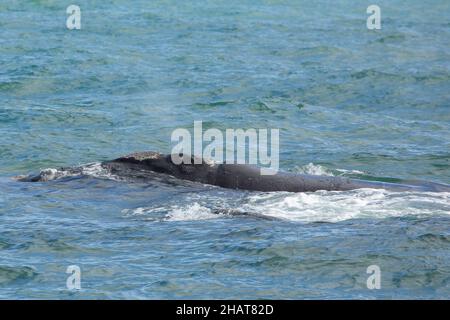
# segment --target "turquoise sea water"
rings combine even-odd
[[[207,128],[280,128],[280,165],[282,170],[390,181],[392,177],[450,183],[450,22],[448,1],[238,1],[75,1],[81,8],[82,30],[68,30],[65,25],[67,4],[57,0],[11,1],[0,2],[0,298],[57,299],[136,298],[274,298],[293,299],[316,298],[450,298],[450,193],[397,193],[368,189],[343,192],[321,192],[300,194],[245,192],[192,184],[157,181],[145,184],[120,182],[101,174],[96,162],[143,150],[171,151],[170,133],[178,127],[192,128],[193,121],[202,120]],[[44,169],[92,163],[85,175],[34,184],[16,182],[11,177]],[[366,29],[366,8],[373,3],[381,6],[382,30]],[[66,269],[70,264],[81,267],[81,291],[71,291],[66,288]],[[381,270],[381,290],[368,290],[366,268],[377,264]]]

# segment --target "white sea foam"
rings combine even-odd
[[[450,214],[450,193],[391,192],[379,189],[360,189],[349,191],[320,191],[312,193],[290,193],[286,192],[250,193],[246,197],[238,200],[224,196],[220,200],[215,197],[210,197],[206,194],[197,194],[177,200],[186,204],[131,209],[123,211],[127,216],[143,215],[154,221],[152,217],[160,216],[163,221],[203,220],[207,219],[222,218],[230,212],[240,212],[249,216],[262,217],[301,222],[337,222],[351,219],[366,218],[372,218],[379,219],[412,215],[421,217],[438,214]]]
[[[148,220],[169,221],[179,221],[202,220],[218,218],[220,216],[213,213],[211,208],[202,205],[197,202],[194,202],[190,204],[180,205],[172,205],[165,207],[141,207],[133,209],[125,209],[121,211],[126,217],[130,217],[143,216]]]
[[[318,175],[333,176],[333,174],[330,170],[323,166],[311,163],[309,163],[309,164],[301,166],[296,166],[294,170],[296,173],[303,174]]]
[[[437,214],[450,214],[450,193],[415,193],[411,192],[395,193],[380,189],[360,189],[349,191],[320,191],[312,193],[261,193],[250,196],[244,207],[246,211],[277,218],[295,221],[312,222],[335,222],[358,218],[383,218],[410,215],[423,216]]]
[[[335,169],[331,170],[328,168],[324,166],[312,163],[308,163],[308,164],[301,166],[296,166],[294,170],[295,173],[304,174],[317,175],[332,176],[336,176],[353,174],[362,175],[360,174],[365,174],[367,173],[357,170],[339,169]]]
[[[218,217],[218,215],[213,213],[211,209],[207,207],[203,206],[196,202],[188,205],[180,206],[173,206],[169,212],[166,216],[166,220],[173,221],[196,220],[200,220],[213,219]]]
[[[339,172],[341,173],[339,174],[357,174],[362,175],[367,173],[362,171],[356,170],[339,169],[334,169]]]

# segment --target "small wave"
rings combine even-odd
[[[176,206],[172,207],[168,214],[166,216],[166,220],[171,221],[199,220],[213,219],[217,218],[217,214],[214,214],[210,208],[203,206],[196,202],[195,203],[183,206]]]
[[[13,282],[24,281],[28,281],[32,279],[38,275],[38,273],[32,268],[27,266],[17,267],[4,266],[0,266],[0,285],[3,284],[7,284]]]
[[[355,170],[339,169],[335,169],[338,173],[339,171],[339,175],[365,175],[368,173],[359,170]]]
[[[330,176],[353,175],[365,175],[366,173],[358,170],[336,169],[332,170],[324,166],[312,163],[309,163],[303,166],[297,166],[293,169],[295,173],[304,174],[317,175]]]
[[[193,203],[180,206],[176,205],[165,207],[147,208],[143,207],[132,209],[128,209],[122,210],[122,213],[129,217],[136,216],[147,216],[146,220],[157,221],[182,221],[201,220],[214,219],[219,217],[219,214],[213,211],[213,209],[209,208],[198,203],[197,201]]]

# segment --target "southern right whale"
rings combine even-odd
[[[191,158],[180,164],[175,164],[172,160],[172,155],[166,155],[155,152],[138,152],[102,163],[103,167],[115,174],[123,177],[144,175],[146,171],[150,171],[167,174],[178,178],[227,188],[260,191],[312,192],[320,190],[339,191],[368,188],[384,189],[394,191],[422,191],[435,192],[450,191],[450,185],[429,182],[409,181],[402,183],[393,183],[352,179],[344,177],[325,176],[279,172],[273,175],[261,175],[259,167],[240,164],[218,164],[203,160],[200,164],[195,164],[194,157],[189,155],[181,156]]]
[[[343,191],[364,188],[386,189],[392,191],[450,192],[450,185],[431,182],[417,181],[405,181],[401,183],[393,183],[377,181],[371,181],[341,177],[299,174],[284,172],[278,172],[273,175],[261,175],[260,167],[240,164],[218,164],[203,160],[198,165],[193,156],[181,155],[184,160],[181,164],[174,163],[170,154],[166,155],[155,152],[149,151],[133,153],[110,161],[101,162],[101,166],[109,172],[126,180],[148,180],[156,178],[154,173],[168,175],[180,179],[227,188],[270,192],[271,191],[304,192],[312,192],[320,190],[335,191]],[[58,177],[58,175],[49,178],[47,172],[42,172],[38,175],[21,178],[20,181],[47,181]],[[79,167],[61,169],[70,174],[82,174],[83,170]]]

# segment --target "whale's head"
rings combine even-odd
[[[167,155],[156,152],[148,151],[150,152],[143,152],[135,153],[118,158],[112,161],[111,163],[119,163],[126,166],[128,164],[141,170],[147,170],[159,173],[168,174],[179,178],[206,183],[210,182],[212,176],[214,164],[212,162],[203,160],[200,158],[195,156],[179,153],[181,154],[169,154]]]

